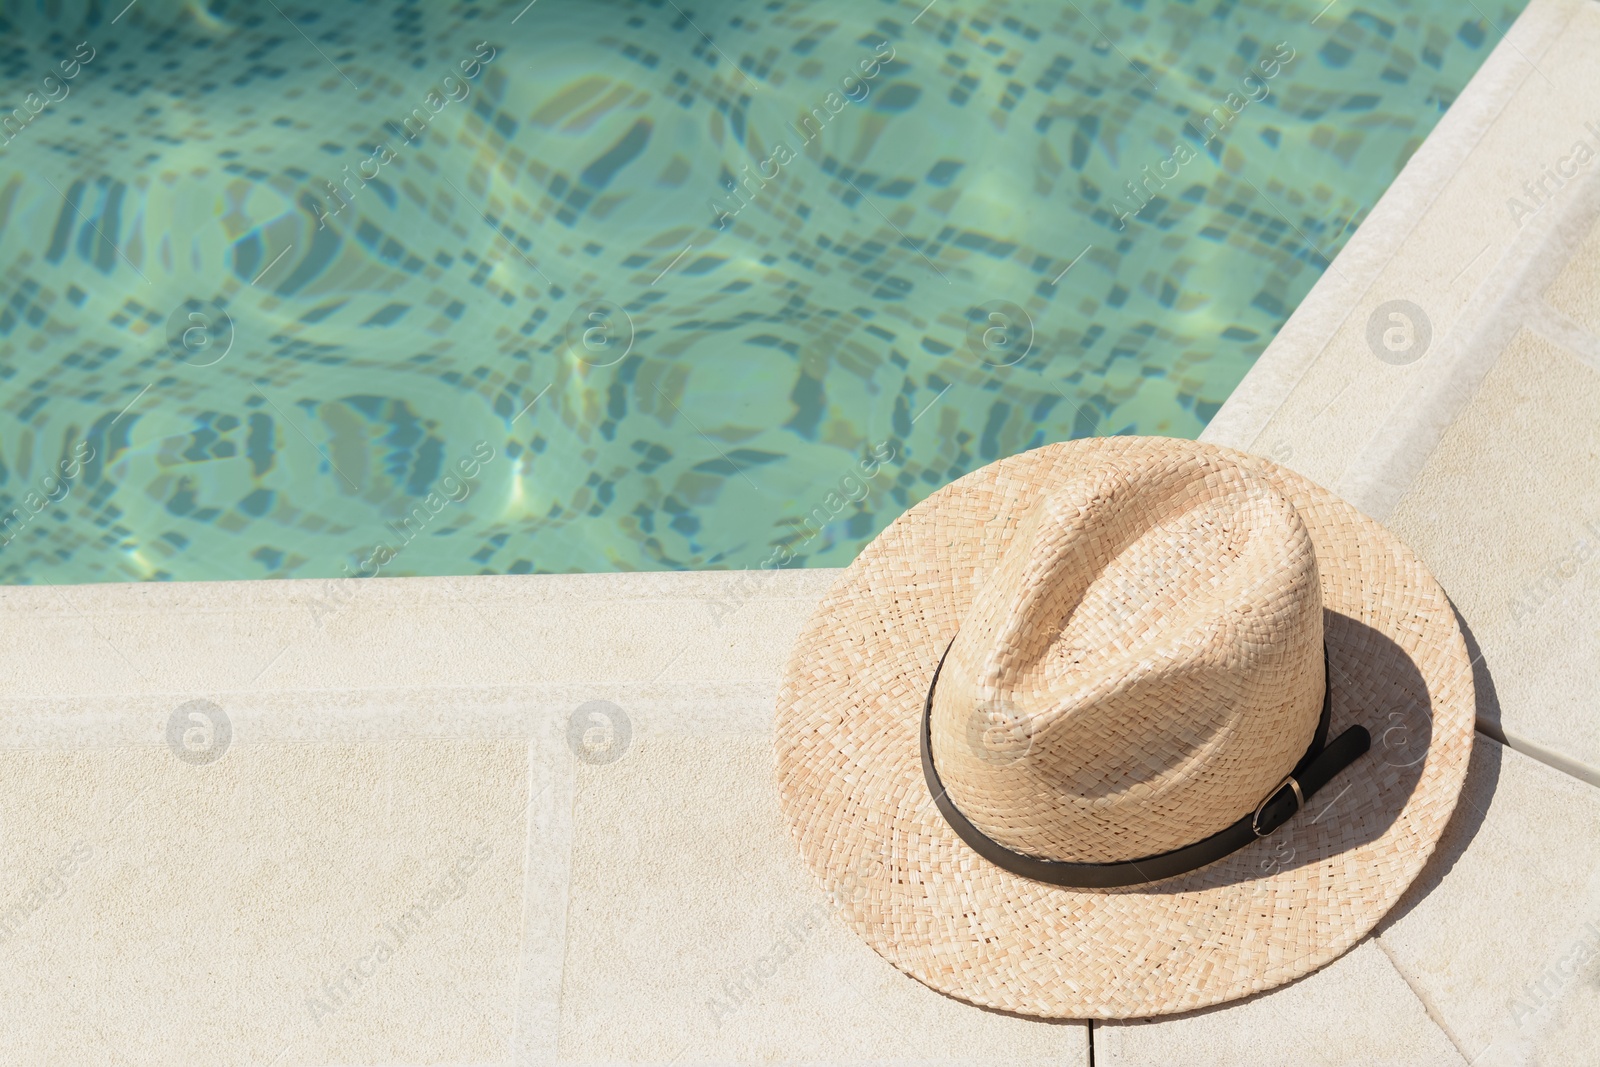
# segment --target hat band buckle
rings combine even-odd
[[[952,800],[937,771],[932,753],[931,726],[933,699],[940,672],[954,642],[953,636],[934,672],[925,701],[921,726],[920,753],[925,783],[940,814],[959,838],[979,855],[1004,870],[1042,883],[1075,888],[1110,888],[1146,884],[1193,871],[1217,861],[1276,831],[1304,807],[1304,802],[1371,748],[1368,729],[1355,724],[1328,743],[1332,700],[1330,656],[1324,645],[1325,693],[1319,720],[1310,745],[1291,773],[1251,813],[1209,837],[1170,851],[1137,859],[1104,863],[1057,861],[1017,852],[990,838],[964,815]],[[1273,804],[1287,785],[1293,792],[1296,806],[1288,812]]]

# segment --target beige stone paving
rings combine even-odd
[[[1280,989],[1219,1009],[1145,1023],[1095,1025],[1096,1064],[1114,1067],[1175,1064],[1473,1064],[1477,1067],[1549,1067],[1595,1063],[1600,1005],[1600,849],[1600,791],[1486,738],[1480,739],[1456,817],[1424,875],[1370,939],[1322,971]]]
[[[1295,1064],[1310,1067],[1357,1064],[1373,1067],[1463,1067],[1467,1064],[1375,942],[1368,940],[1320,971],[1287,986],[1236,1003],[1178,1018],[1126,1023],[1095,1023],[1095,1067],[1167,1067],[1179,1064]]]
[[[7,670],[56,680],[57,692],[0,701],[0,764],[13,782],[0,825],[17,862],[0,892],[23,921],[0,945],[0,998],[17,1009],[0,1036],[0,1060],[99,1061],[113,1035],[126,1062],[426,1063],[907,1063],[1087,1063],[1087,1027],[1012,1018],[950,1002],[893,970],[829,914],[778,820],[769,767],[772,704],[787,648],[834,572],[774,575],[721,623],[707,615],[743,576],[688,575],[408,580],[375,584],[339,626],[318,630],[302,609],[311,583],[8,590],[7,627],[34,645],[30,661]],[[1283,1031],[1370,1013],[1375,995],[1385,1003],[1384,1025],[1341,1029],[1348,1062],[1386,1062],[1403,1046],[1448,1063],[1448,1041],[1372,943],[1321,974],[1238,1007],[1099,1035],[1106,1062],[1157,1062],[1173,1046],[1207,1051],[1221,1062],[1276,1063]],[[163,739],[170,709],[200,693],[227,711],[234,738],[214,764],[183,763]],[[85,617],[98,621],[101,646],[159,627],[141,692],[113,695],[124,658],[113,651],[78,673],[49,667],[49,648],[70,657]],[[630,733],[615,762],[579,762],[566,739],[573,709],[594,699],[613,702]],[[535,635],[508,670],[503,645],[459,637],[460,619],[513,608]],[[293,650],[251,688],[224,687],[228,665],[249,672],[286,645],[331,666],[318,688]],[[359,654],[398,633],[435,654],[375,662]],[[181,658],[160,659],[157,648],[204,643],[191,669],[207,686],[184,686]],[[165,1024],[167,1003],[185,998],[207,1021],[191,1027]],[[594,631],[606,630],[611,652],[594,655]],[[70,1001],[78,1026],[57,1024]],[[66,859],[60,893],[49,871]]]
[[[563,984],[560,1062],[795,1063],[1013,1064],[1038,1065],[1085,1062],[1087,1031],[1082,1023],[1045,1023],[959,1006],[903,974],[875,954],[834,915],[800,861],[779,815],[773,781],[770,728],[720,738],[670,736],[646,738],[615,763],[581,769],[574,811],[572,904]]]
[[[1564,266],[1559,275],[1546,292],[1546,300],[1553,309],[1567,316],[1591,334],[1600,335],[1600,221],[1596,221],[1580,250]]]
[[[1502,710],[1494,725],[1544,741],[1583,763],[1600,768],[1600,626],[1600,460],[1600,372],[1540,335],[1525,330],[1512,341],[1451,426],[1387,521],[1430,563],[1470,627],[1493,674]]]
[[[117,586],[103,595],[62,587],[0,587],[0,614],[12,621],[0,682],[9,697],[49,699],[64,695],[390,688],[417,684],[484,687],[587,682],[626,684],[659,676],[714,681],[780,665],[787,650],[774,638],[788,632],[790,619],[772,604],[826,588],[826,573],[630,574],[547,576],[532,606],[517,576],[428,579],[340,579],[320,581],[182,583]],[[550,653],[580,647],[581,657]]]
[[[3,1061],[196,1063],[205,1049],[259,1062],[429,1062],[490,1059],[510,1028],[520,922],[527,745],[513,742],[424,741],[387,744],[239,744],[210,766],[181,764],[164,746],[110,746],[72,751],[0,750],[0,813],[8,858],[0,883],[0,1000],[8,1007],[0,1054]],[[468,1013],[435,1010],[458,996],[472,1006]]]
[[[955,1005],[886,965],[830,914],[782,828],[771,778],[771,719],[780,669],[794,636],[834,573],[612,576],[379,580],[320,621],[312,608],[328,591],[311,582],[5,589],[0,624],[20,654],[0,666],[0,844],[14,860],[0,870],[0,1062],[179,1064],[668,1063],[898,1062],[902,1063],[1085,1062],[1087,1026],[1023,1020]],[[224,719],[232,736],[213,762],[185,762],[166,738],[173,709],[202,699],[212,744]],[[596,700],[611,717],[615,762],[583,762],[569,737],[575,710]],[[606,719],[583,719],[593,738],[606,739]],[[203,734],[184,753],[208,754]]]
[[[1442,841],[1440,858],[1378,929],[1378,941],[1471,1062],[1479,1067],[1529,1067],[1595,1063],[1600,1052],[1600,847],[1600,790],[1489,740],[1480,738],[1457,815]]]

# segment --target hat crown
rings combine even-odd
[[[1218,454],[1192,452],[1104,457],[1039,499],[1022,518],[949,648],[934,696],[930,744],[949,796],[978,830],[1014,851],[1059,861],[1105,863],[1138,858],[1189,845],[1247,815],[1283,778],[1310,744],[1323,699],[1322,611],[1316,559],[1309,533],[1292,504],[1263,477]]]

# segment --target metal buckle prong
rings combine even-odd
[[[1264,833],[1260,829],[1259,818],[1266,805],[1281,792],[1285,785],[1289,786],[1292,790],[1296,799],[1296,813],[1304,808],[1304,798],[1299,782],[1290,774],[1284,778],[1258,805],[1252,817],[1251,826],[1256,837],[1261,838],[1268,836],[1275,830]]]

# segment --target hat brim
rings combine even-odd
[[[1146,438],[1102,438],[1052,445],[991,464],[943,488],[896,520],[865,549],[827,594],[795,645],[777,703],[776,746],[780,805],[806,861],[856,932],[895,966],[933,988],[983,1007],[1048,1018],[1132,1018],[1194,1010],[1279,986],[1332,961],[1366,935],[1420,873],[1452,814],[1468,765],[1475,726],[1471,662],[1452,607],[1426,568],[1388,531],[1314,483],[1267,460],[1196,442]],[[1137,449],[1193,449],[1223,455],[1264,475],[1294,504],[1310,532],[1318,558],[1332,685],[1332,736],[1359,722],[1369,730],[1374,745],[1277,832],[1206,868],[1149,885],[1101,890],[1059,888],[1012,874],[977,856],[945,823],[928,794],[919,757],[920,716],[935,667],[1022,515],[1038,496],[1094,454]]]

